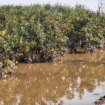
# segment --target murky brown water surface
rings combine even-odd
[[[96,51],[98,52],[94,54],[80,54],[75,55],[75,54],[65,56],[61,61],[53,63],[46,63],[26,64],[20,64],[17,69],[15,74],[11,77],[8,79],[4,79],[0,80],[0,105],[93,105],[94,101],[105,95],[105,52],[104,50],[100,51]]]

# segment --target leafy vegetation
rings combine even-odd
[[[54,6],[51,6],[47,4],[47,5],[43,6],[39,5],[25,6],[1,6],[0,9],[0,63],[4,65],[6,67],[8,61],[19,62],[37,62],[41,61],[42,62],[49,61],[53,61],[53,60],[62,56],[66,53],[70,52],[73,53],[78,51],[78,49],[82,49],[86,52],[93,52],[97,48],[103,47],[105,42],[105,16],[99,16],[98,13],[93,12],[84,8],[83,6],[79,5],[74,8],[64,7],[58,5]],[[1,70],[3,68],[0,68],[0,72]]]

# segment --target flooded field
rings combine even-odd
[[[46,63],[26,64],[20,64],[13,75],[10,78],[6,79],[1,79],[0,82],[0,105],[94,105],[94,102],[101,97],[105,95],[105,54],[104,50],[99,50],[101,51],[98,51],[94,54],[76,54],[66,55],[62,60],[62,61],[51,63]]]

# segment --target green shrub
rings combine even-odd
[[[0,7],[0,32],[6,32],[6,36],[1,36],[0,46],[1,46],[5,53],[5,59],[7,59],[11,60],[15,62],[17,61],[22,62],[28,62],[49,61],[53,61],[54,59],[63,55],[69,50],[72,52],[77,50],[79,48],[83,49],[84,51],[88,51],[90,52],[97,47],[101,45],[104,45],[105,41],[104,39],[105,37],[105,27],[105,17],[103,16],[99,16],[95,13],[91,11],[84,8],[84,6],[79,5],[74,8],[65,7],[57,5],[55,6],[51,6],[47,4],[47,5],[43,6],[39,5],[27,6],[4,6]]]

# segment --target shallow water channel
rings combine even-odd
[[[26,64],[19,64],[15,72],[10,78],[6,79],[1,79],[0,82],[0,105],[94,105],[94,101],[105,95],[105,52],[104,50],[100,50],[93,54],[75,54],[67,55],[60,61],[52,63],[46,63]]]

